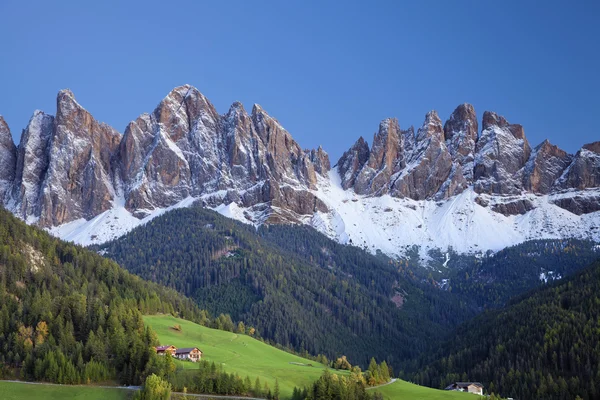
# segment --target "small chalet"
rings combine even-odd
[[[455,382],[445,388],[445,390],[466,392],[481,395],[483,395],[483,384],[476,382]]]
[[[176,354],[174,353],[178,350],[177,349],[175,346],[169,345],[165,345],[163,346],[159,346],[155,347],[156,353],[159,355],[164,355],[167,353],[168,353],[172,356]]]
[[[202,353],[198,348],[194,347],[195,348],[185,348],[177,349],[175,352],[175,357],[181,360],[186,360],[190,361],[195,362],[199,361],[201,359]]]

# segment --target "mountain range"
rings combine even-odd
[[[589,143],[572,155],[545,141],[532,149],[521,125],[513,124],[494,112],[484,111],[480,126],[474,107],[468,104],[459,105],[444,124],[435,111],[428,112],[421,127],[402,130],[395,118],[383,120],[369,145],[362,136],[333,166],[323,148],[304,150],[277,120],[256,104],[249,113],[236,101],[225,114],[219,114],[209,100],[191,85],[174,88],[150,114],[143,114],[127,126],[123,134],[96,119],[76,101],[70,89],[58,93],[56,116],[35,110],[16,147],[6,121],[0,116],[0,199],[6,208],[25,221],[48,229],[56,236],[82,244],[98,244],[113,239],[169,210],[198,202],[227,216],[254,225],[288,223],[308,224],[336,240],[395,256],[406,254],[416,243],[425,258],[429,249],[452,250],[461,254],[497,250],[532,238],[579,238],[600,241],[600,142]]]

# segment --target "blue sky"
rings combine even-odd
[[[522,124],[533,146],[546,138],[573,153],[584,143],[600,139],[597,117],[600,106],[600,2],[482,1],[318,1],[205,1],[173,2],[74,1],[40,2],[3,0],[0,5],[0,113],[8,121],[16,141],[35,108],[54,114],[56,92],[69,87],[82,105],[98,118],[122,132],[128,122],[143,112],[149,112],[174,87],[188,82],[201,90],[223,114],[234,100],[242,101],[248,111],[257,102],[286,127],[304,148],[323,145],[335,161],[362,134],[370,143],[381,119],[397,116],[402,128],[421,125],[427,110],[436,109],[444,121],[459,103],[472,102],[480,118],[484,110],[494,110],[513,122]]]

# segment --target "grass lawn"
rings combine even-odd
[[[266,380],[273,391],[276,377],[279,381],[282,398],[289,398],[295,386],[300,387],[308,386],[318,379],[326,366],[285,352],[248,336],[207,328],[188,321],[165,315],[144,316],[144,321],[156,332],[162,345],[173,345],[179,347],[198,347],[203,353],[203,359],[222,364],[225,371],[238,374],[242,378],[249,376],[253,383],[257,376],[263,384]],[[470,394],[437,390],[412,384],[399,380],[392,384],[372,390],[379,390],[386,399],[438,400],[467,400],[480,398]],[[176,361],[176,363],[191,371],[196,368],[195,364],[190,362]],[[181,326],[181,332],[171,328],[177,324]],[[344,370],[335,373],[346,374]],[[313,364],[308,366],[297,364]]]
[[[92,386],[79,386],[34,384],[16,383],[12,382],[0,381],[0,398],[4,400],[13,400],[42,399],[46,400],[73,399],[98,400],[126,400],[131,398],[134,394],[134,390],[100,388]]]
[[[307,386],[319,378],[326,367],[313,361],[296,356],[275,348],[248,336],[207,328],[185,320],[163,315],[144,316],[144,320],[157,334],[161,344],[168,344],[180,347],[198,347],[203,353],[203,359],[222,364],[225,371],[238,374],[242,379],[249,376],[253,383],[258,376],[263,384],[266,380],[273,391],[275,384],[275,379],[278,379],[282,397],[290,397],[295,386],[302,387]],[[177,365],[182,365],[187,369],[195,368],[194,363],[181,361]],[[181,326],[181,332],[170,328],[177,324]],[[299,364],[312,364],[312,366],[298,365]]]
[[[385,399],[393,400],[398,399],[423,400],[471,400],[483,399],[483,397],[472,394],[459,392],[438,390],[425,387],[399,380],[394,383],[380,388],[372,389],[382,393]]]

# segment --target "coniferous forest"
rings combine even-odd
[[[11,377],[14,370],[21,371],[17,378],[68,384],[115,381],[125,384],[140,384],[157,356],[150,347],[158,342],[154,333],[143,325],[142,314],[173,313],[197,322],[205,322],[208,316],[192,302],[175,291],[146,281],[125,271],[115,263],[88,250],[61,241],[38,229],[26,225],[4,210],[0,208],[0,377]]]
[[[238,320],[257,329],[256,334],[274,344],[305,355],[320,354],[317,360],[333,359],[332,366],[356,371],[348,361],[368,369],[359,381],[325,374],[310,387],[296,389],[294,398],[336,398],[373,398],[363,388],[386,381],[394,368],[403,377],[438,389],[453,381],[476,380],[483,383],[488,391],[518,398],[567,399],[594,399],[599,397],[600,373],[599,321],[600,263],[581,270],[584,263],[597,258],[597,244],[578,241],[533,241],[510,248],[474,264],[455,267],[447,287],[413,273],[405,264],[336,243],[307,227],[265,226],[257,229],[229,220],[211,211],[195,207],[169,213],[98,249],[127,267],[131,272],[92,251],[61,241],[36,228],[30,227],[0,209],[0,375],[7,377],[69,384],[103,382],[141,384],[150,375],[162,378],[174,388],[211,393],[276,396],[255,384],[205,363],[201,369],[207,373],[193,377],[177,373],[168,358],[158,357],[150,347],[157,344],[156,335],[142,323],[142,314],[169,313],[215,328],[234,331]],[[567,278],[546,283],[539,280],[539,271],[552,271]],[[521,272],[523,283],[508,285]],[[386,368],[368,361],[375,355]],[[167,285],[170,289],[132,274]]]
[[[600,397],[600,261],[576,275],[512,300],[506,308],[485,313],[466,323],[454,332],[451,339],[439,348],[435,361],[420,370],[413,378],[419,383],[435,387],[443,387],[448,383],[467,379],[482,381],[489,391],[521,399],[574,399],[578,396],[583,399],[596,399]]]
[[[324,354],[330,359],[345,354],[354,363],[366,367],[371,357],[386,360],[400,370],[456,325],[474,314],[451,294],[406,278],[400,273],[396,264],[387,258],[373,256],[358,248],[339,244],[310,228],[278,225],[255,228],[226,218],[210,210],[195,207],[170,212],[131,232],[122,238],[104,246],[100,249],[130,271],[147,279],[162,283],[192,297],[214,314],[229,313],[236,320],[242,320],[257,328],[259,334],[266,339],[301,352]]]

